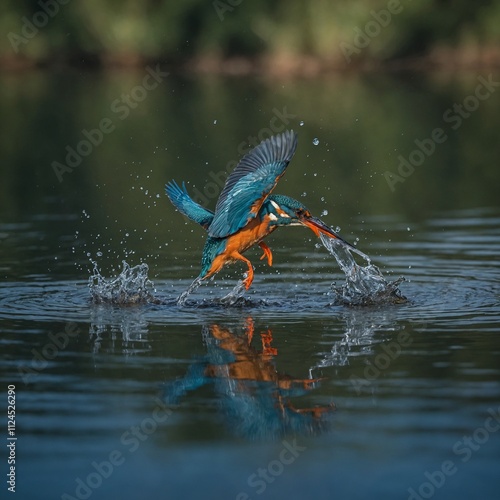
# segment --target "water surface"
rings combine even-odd
[[[82,129],[96,127],[117,95],[133,87],[142,75],[118,74],[105,77],[92,74],[4,77],[1,105],[9,133],[2,135],[0,302],[2,357],[0,376],[6,395],[8,383],[16,386],[17,438],[17,492],[19,498],[140,498],[146,496],[164,498],[409,498],[413,490],[423,498],[497,498],[498,487],[500,396],[500,267],[500,212],[495,131],[499,126],[497,95],[492,95],[409,177],[392,191],[382,173],[397,170],[397,155],[408,155],[420,139],[442,124],[442,113],[475,89],[477,74],[458,77],[353,78],[309,82],[197,81],[170,79],[136,108],[100,145],[59,183],[50,162],[63,160],[66,146],[79,144]],[[200,287],[183,308],[175,300],[198,274],[204,232],[174,212],[162,190],[169,179],[187,180],[213,208],[221,170],[240,156],[238,145],[263,129],[283,106],[294,116],[288,125],[299,131],[299,151],[277,191],[301,199],[310,209],[371,257],[387,279],[407,278],[400,286],[407,303],[366,307],[337,305],[331,283],[342,284],[345,275],[311,232],[298,228],[281,229],[268,238],[276,262],[272,268],[259,260],[260,249],[247,253],[256,267],[254,285],[234,307],[223,307],[218,300],[232,289],[244,270],[236,265]],[[124,259],[132,266],[147,263],[153,301],[129,306],[92,303],[88,285],[93,259],[105,277],[118,276]]]

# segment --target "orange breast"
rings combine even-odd
[[[205,279],[220,271],[225,264],[238,260],[242,260],[246,262],[249,267],[249,273],[252,274],[251,262],[241,255],[241,254],[275,230],[277,226],[273,226],[269,227],[270,217],[265,215],[263,219],[256,218],[249,222],[245,227],[235,234],[228,237],[226,247],[223,252],[214,259],[208,272],[205,277]]]
[[[242,229],[238,232],[228,237],[226,249],[224,253],[230,254],[234,252],[242,253],[261,240],[275,230],[277,226],[273,226],[269,227],[270,218],[266,215],[263,219],[257,218],[253,219]]]

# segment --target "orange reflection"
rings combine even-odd
[[[203,332],[207,353],[203,360],[193,364],[184,378],[177,380],[170,384],[167,390],[167,401],[174,404],[189,391],[207,384],[213,384],[216,394],[224,403],[223,408],[231,423],[241,432],[252,437],[280,436],[291,431],[309,434],[315,434],[326,430],[331,415],[335,408],[334,404],[304,408],[296,408],[290,401],[290,397],[303,395],[317,387],[320,379],[306,379],[296,378],[285,373],[278,373],[275,363],[278,351],[273,345],[272,329],[260,333],[260,348],[252,348],[252,341],[255,335],[255,327],[252,318],[247,318],[242,335],[235,334],[230,328],[215,324],[204,327]]]

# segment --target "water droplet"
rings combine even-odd
[[[320,142],[318,138],[314,138],[313,141],[312,141],[314,145],[319,145],[319,141]]]
[[[321,216],[325,216],[328,215],[328,209],[327,211],[326,209],[322,211]]]
[[[305,192],[304,191],[301,195],[301,197],[303,197],[307,196],[307,193]]]
[[[410,227],[407,227],[407,231],[410,231]]]
[[[321,197],[321,201],[324,202],[325,200],[325,198],[323,197]]]
[[[338,233],[341,231],[341,227],[339,226],[338,225],[335,229],[335,232]]]
[[[103,255],[104,254],[100,251],[99,251],[95,254],[99,257],[102,257]]]
[[[299,126],[302,126],[300,127],[304,126],[304,121],[300,121],[299,124]]]
[[[213,122],[214,126],[215,125],[217,124],[217,120],[216,118]]]

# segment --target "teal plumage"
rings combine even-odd
[[[243,157],[235,169],[229,176],[217,202],[214,218],[208,229],[210,237],[225,237],[235,233],[246,225],[251,219],[255,218],[266,198],[273,189],[284,172],[295,152],[297,145],[297,135],[292,131],[287,131],[280,135],[274,136],[262,142],[255,148]]]
[[[204,247],[202,255],[201,267],[200,276],[202,278],[206,276],[210,270],[212,264],[215,258],[219,255],[223,253],[225,249],[227,244],[227,240],[223,238],[213,238],[209,236],[206,241]]]
[[[246,263],[248,270],[244,283],[247,289],[251,285],[254,272],[250,261],[241,254],[257,243],[262,249],[269,265],[272,265],[272,252],[262,240],[279,226],[302,225],[308,227],[318,236],[323,233],[333,238],[341,239],[320,220],[313,217],[305,206],[295,199],[282,195],[270,194],[285,171],[297,148],[297,135],[292,131],[287,131],[264,141],[243,157],[228,178],[217,202],[215,212],[208,210],[197,203],[188,195],[184,182],[181,187],[173,180],[166,185],[166,193],[173,204],[180,212],[206,229],[209,234],[203,252],[199,278],[205,279],[217,273],[225,264],[239,260]]]
[[[166,193],[173,205],[183,214],[206,229],[210,226],[214,217],[214,213],[198,204],[191,198],[187,192],[184,181],[182,184],[182,189],[175,181],[171,181],[165,186]]]

